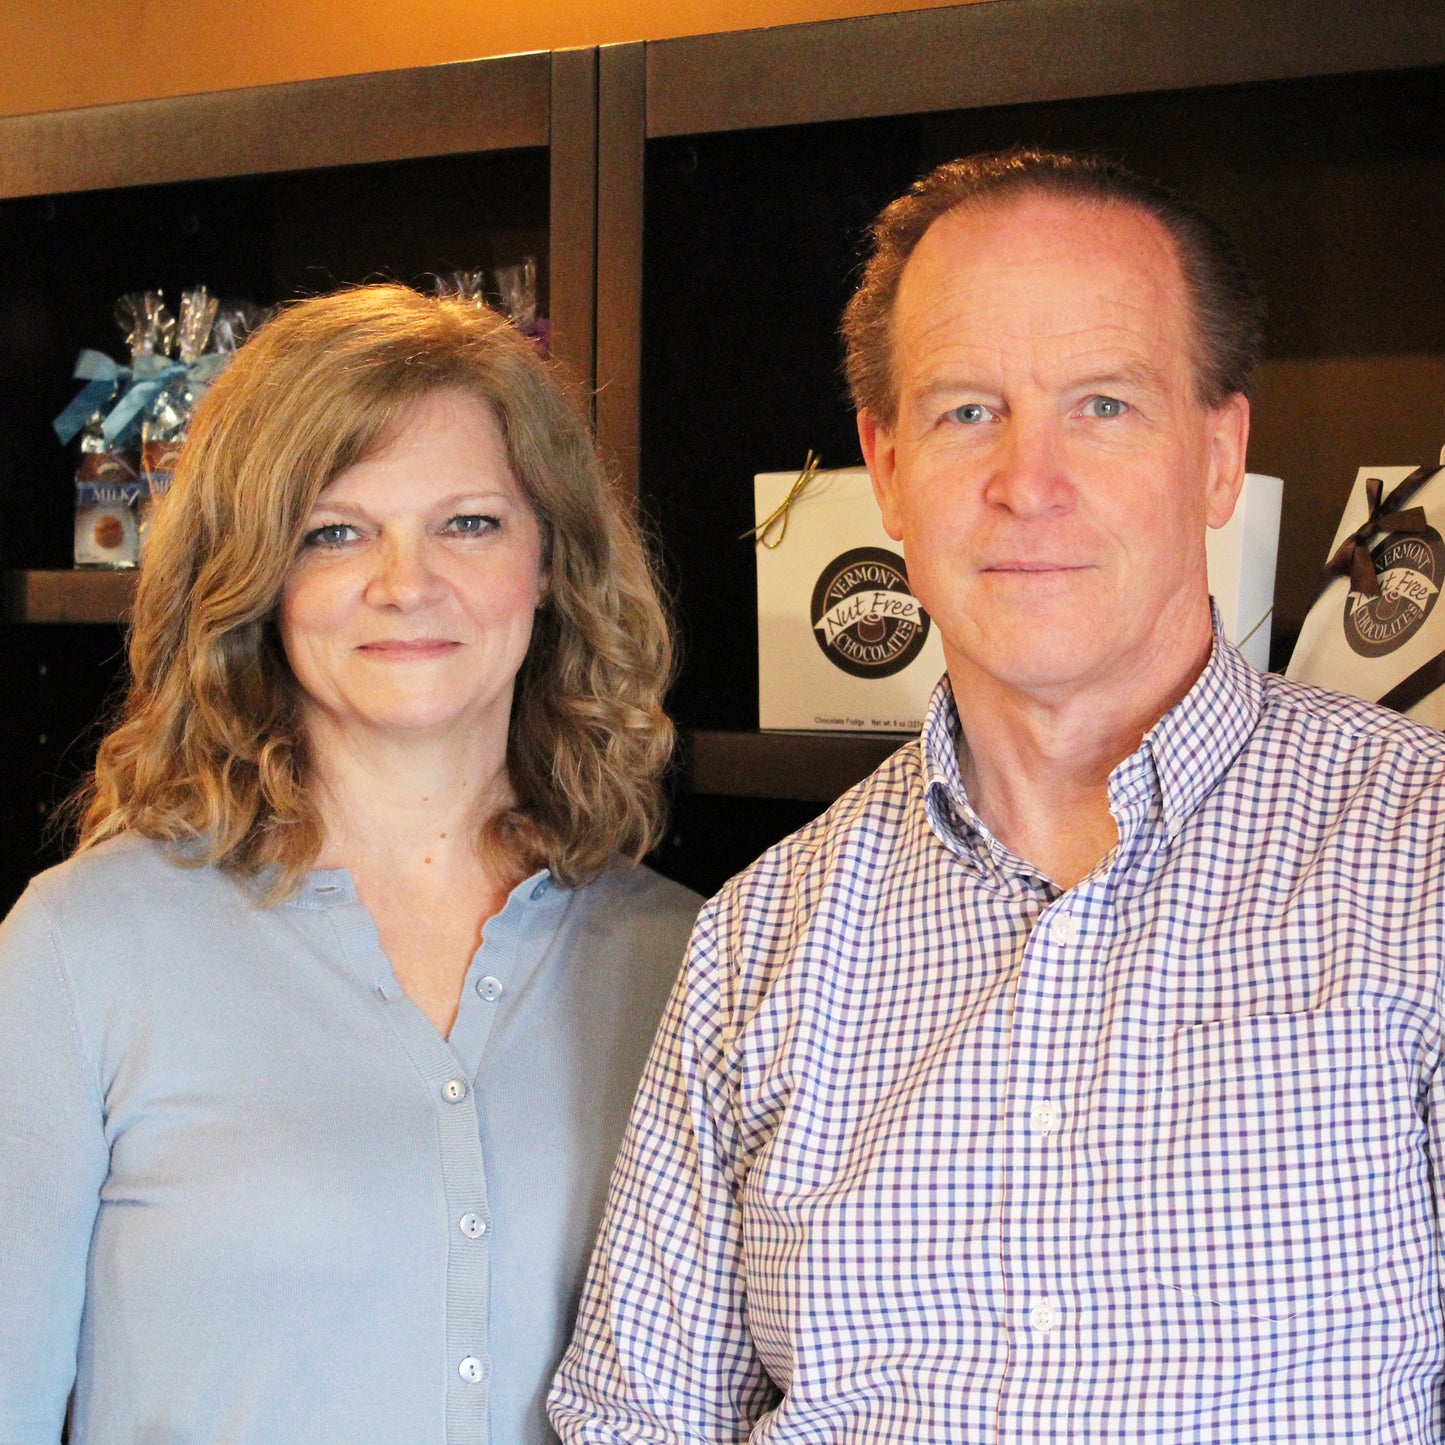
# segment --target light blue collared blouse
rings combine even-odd
[[[700,900],[645,869],[616,868],[575,892],[539,874],[519,885],[483,933],[448,1041],[402,993],[346,871],[316,872],[290,902],[259,910],[241,884],[213,869],[177,868],[157,844],[122,837],[39,877],[0,929],[0,1437],[9,1445],[55,1443],[74,1384],[73,1445],[198,1441],[367,1445],[519,1445],[551,1440],[541,1401],[566,1340],[615,1149],[649,1042]]]

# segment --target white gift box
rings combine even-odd
[[[945,666],[939,633],[909,592],[901,547],[885,533],[866,468],[820,471],[789,507],[781,543],[756,547],[757,565],[760,725],[763,729],[916,732],[921,726],[928,699]],[[1260,668],[1267,666],[1282,486],[1278,478],[1250,474],[1230,523],[1207,536],[1209,580],[1228,634]],[[797,472],[759,474],[754,480],[756,519],[760,525],[778,509],[798,481]],[[780,521],[767,535],[776,542],[782,527]]]
[[[1309,612],[1288,667],[1286,676],[1388,705],[1429,726],[1445,729],[1445,607],[1437,606],[1445,570],[1445,545],[1440,530],[1445,524],[1445,470],[1437,471],[1405,497],[1392,497],[1403,481],[1422,469],[1408,466],[1360,468],[1326,563],[1339,556],[1346,543],[1361,534],[1379,587],[1378,596],[1354,589],[1351,576],[1332,576]],[[1371,526],[1370,479],[1379,480],[1380,510],[1387,518],[1423,509],[1425,526]]]
[[[901,548],[884,531],[866,468],[820,471],[787,512],[785,534],[777,547],[757,546],[760,727],[765,729],[913,732],[920,730],[928,699],[945,667],[939,635],[908,590]],[[755,476],[755,508],[759,524],[774,513],[799,479],[796,471]],[[782,523],[769,536],[775,541]]]

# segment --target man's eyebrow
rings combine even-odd
[[[1121,384],[1157,391],[1164,388],[1164,374],[1161,369],[1152,363],[1142,361],[1084,374],[1075,385],[1079,390],[1097,390]]]
[[[964,393],[985,399],[999,395],[993,387],[961,375],[949,378],[938,378],[910,393],[915,402],[928,405],[941,397]]]
[[[1111,386],[1125,385],[1153,391],[1163,390],[1165,383],[1163,370],[1150,362],[1141,360],[1113,365],[1107,364],[1096,370],[1084,370],[1064,389],[1083,391],[1106,389]],[[995,383],[986,383],[972,378],[965,372],[953,376],[937,377],[909,393],[916,404],[929,405],[941,397],[963,394],[974,395],[983,400],[999,396]]]

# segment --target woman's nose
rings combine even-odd
[[[410,608],[430,600],[436,594],[441,582],[430,561],[425,538],[384,538],[376,553],[376,567],[368,582],[367,597],[374,605]]]

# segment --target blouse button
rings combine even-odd
[[[482,1364],[476,1357],[468,1356],[461,1361],[458,1367],[458,1372],[462,1379],[470,1383],[480,1383],[486,1374]]]
[[[477,980],[476,991],[485,1001],[496,1002],[502,995],[504,990],[502,982],[494,976],[488,975]]]
[[[446,1082],[441,1089],[442,1096],[447,1102],[458,1103],[466,1097],[467,1087],[465,1080],[454,1078]]]
[[[487,1226],[481,1216],[472,1211],[463,1215],[459,1221],[460,1230],[468,1239],[477,1239],[486,1232]]]

